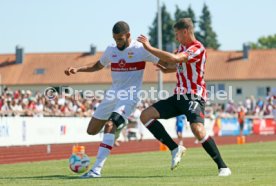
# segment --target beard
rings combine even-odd
[[[117,45],[117,48],[121,51],[122,51],[126,48],[126,44],[125,43],[122,47],[118,47]]]

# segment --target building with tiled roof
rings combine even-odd
[[[100,89],[105,90],[110,86],[112,81],[110,68],[106,68],[100,71],[93,73],[80,73],[70,76],[64,75],[64,70],[70,66],[80,66],[95,62],[100,58],[103,52],[87,53],[28,53],[24,54],[23,48],[17,48],[15,54],[0,54],[0,85],[7,86],[13,89],[27,89],[35,91],[42,91],[49,86],[54,87],[69,86],[75,89],[86,89],[95,90]],[[276,49],[264,50],[247,50],[246,48],[242,51],[223,51],[207,50],[207,58],[205,78],[209,90],[212,86],[215,91],[224,90],[230,94],[234,100],[242,100],[246,97],[252,95],[256,97],[265,97],[272,87],[276,87]],[[150,63],[147,63],[144,75],[144,84],[143,89],[148,90],[152,87],[157,88],[158,80],[158,73],[155,66]],[[163,74],[164,89],[172,93],[175,86],[176,80],[175,73]]]

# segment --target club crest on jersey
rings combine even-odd
[[[116,58],[118,56],[116,54],[112,54],[112,58]]]
[[[124,59],[120,59],[118,62],[120,68],[121,67],[122,68],[126,65],[126,61]]]
[[[190,56],[194,55],[194,52],[191,50],[187,50],[186,53],[188,53],[189,57]]]
[[[130,51],[129,53],[128,51],[128,58],[132,58],[134,54],[134,53]]]

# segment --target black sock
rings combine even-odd
[[[163,126],[159,121],[155,120],[154,120],[147,126],[148,130],[154,135],[154,137],[164,144],[171,150],[172,150],[178,147],[178,146],[170,136],[167,132]]]
[[[222,168],[227,168],[226,164],[224,162],[221,157],[220,153],[213,138],[209,137],[206,141],[202,143],[202,145],[205,150],[211,157],[215,162],[220,170],[221,167]]]

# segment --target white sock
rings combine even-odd
[[[115,135],[110,133],[105,133],[103,139],[102,143],[100,145],[96,159],[96,160],[92,168],[92,171],[98,174],[101,174],[101,170],[103,167],[108,155],[109,155],[112,148],[114,144],[115,139]]]

